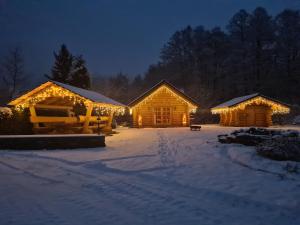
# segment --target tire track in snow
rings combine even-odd
[[[156,177],[142,173],[118,172],[118,170],[108,170],[100,166],[96,170],[92,168],[86,167],[71,166],[61,161],[60,170],[66,169],[80,177],[87,184],[82,188],[86,191],[89,190],[97,196],[102,196],[106,199],[111,200],[114,204],[118,203],[127,210],[129,214],[136,215],[149,221],[154,221],[158,224],[169,223],[176,221],[186,222],[190,217],[200,221],[203,217],[206,223],[212,223],[217,221],[209,220],[217,213],[219,218],[228,220],[229,216],[232,225],[238,220],[230,215],[233,210],[239,210],[240,214],[244,214],[245,219],[251,219],[252,215],[256,220],[252,219],[253,224],[263,219],[261,216],[248,214],[246,212],[253,210],[275,211],[279,215],[281,215],[287,218],[291,215],[288,210],[283,207],[278,207],[230,194],[216,191],[208,189],[188,187],[172,181]],[[78,205],[78,209],[89,210],[87,220],[90,215],[90,221],[94,221],[98,218],[94,215],[98,211],[91,208],[102,210],[98,202],[91,200],[87,202],[86,198],[80,196],[79,192],[71,191],[61,198],[72,205]],[[161,142],[165,151],[169,151],[168,149],[172,144],[170,140],[162,138]],[[275,224],[276,224],[276,219],[269,222]],[[45,166],[49,164],[48,160],[46,159]],[[79,196],[71,196],[76,192]],[[187,221],[192,224],[194,221]],[[98,171],[98,176],[94,173]],[[63,184],[68,188],[68,184]]]
[[[93,178],[93,182],[95,179],[97,183],[87,186],[89,189],[92,188],[98,192],[102,190],[101,192],[105,194],[105,197],[107,197],[115,202],[125,204],[125,208],[129,209],[132,213],[137,214],[138,211],[140,216],[145,217],[145,211],[147,215],[146,217],[150,219],[154,216],[161,218],[168,213],[168,215],[172,214],[176,215],[174,207],[178,202],[170,202],[170,198],[166,198],[162,195],[155,194],[155,193],[148,189],[142,189],[142,188],[119,180],[125,178],[124,173],[120,178],[120,174],[109,173],[109,176],[105,175],[105,180],[102,175],[99,177],[103,179],[96,179],[98,177],[92,177],[82,173],[78,174],[76,170],[74,173],[78,176],[83,176],[87,180]],[[66,201],[72,202],[77,200],[77,204],[79,209],[86,210],[90,211],[91,215],[88,217],[92,218],[92,216],[95,212],[90,210],[95,207],[90,206],[86,209],[84,204],[91,205],[83,200],[78,200],[81,196],[77,196],[74,200],[68,200],[68,198],[63,198],[64,203]],[[113,176],[118,176],[117,181]],[[67,171],[71,172],[72,168]],[[180,215],[177,219],[181,219]],[[152,206],[149,210],[149,205]]]
[[[30,183],[30,179],[34,179],[36,182],[36,178],[31,176],[26,178],[22,177],[15,180],[19,181],[22,179],[26,180],[25,184],[21,182],[21,185],[15,182],[13,183],[1,183],[0,188],[0,193],[2,193],[0,196],[0,219],[1,225],[8,224],[36,225],[45,224],[51,224],[70,225],[73,223],[70,223],[58,215],[56,210],[50,207],[49,201],[45,201],[44,195],[34,190],[26,188],[26,183]],[[0,164],[0,170],[5,171],[14,170],[10,167],[3,166],[3,164]],[[5,174],[4,177],[11,178],[11,174]],[[37,186],[41,184],[35,184]],[[46,187],[44,185],[42,189]],[[17,174],[14,175],[18,176]],[[22,191],[15,191],[20,190]]]
[[[3,214],[3,218],[7,215],[14,215],[14,219],[10,220],[6,218],[2,220],[0,216],[0,221],[6,221],[5,224],[24,224],[24,221],[30,217],[30,224],[73,224],[108,224],[108,222],[112,222],[114,224],[134,224],[137,219],[132,216],[128,223],[125,223],[123,217],[130,215],[127,210],[119,206],[119,199],[112,204],[111,199],[104,198],[99,192],[96,196],[94,192],[87,192],[87,189],[83,189],[79,186],[76,186],[63,183],[58,186],[50,186],[50,191],[47,187],[37,188],[43,192],[55,192],[55,198],[51,199],[54,195],[50,194],[49,199],[39,198],[37,193],[33,193],[29,194],[26,189],[26,185],[18,188],[24,190],[22,193],[28,193],[28,195],[34,197],[19,196],[18,200],[24,203],[28,203],[34,207],[28,207],[21,205],[11,205],[6,192],[7,201],[4,201],[1,197],[0,207],[6,210],[1,210],[0,215]],[[67,209],[67,214],[71,213],[71,215],[59,214]],[[4,192],[7,187],[2,186],[3,190],[2,192],[0,187],[0,193]],[[26,178],[27,182],[25,183],[31,183],[31,181]],[[54,205],[49,204],[49,200],[53,202]],[[139,220],[140,224],[142,224],[142,219]],[[7,169],[13,169],[9,167],[4,167]],[[36,181],[35,177],[29,177],[35,180]],[[34,192],[34,190],[29,190],[29,192]],[[108,207],[110,203],[112,207]],[[78,212],[82,212],[82,214],[78,214]],[[35,216],[31,216],[33,212]],[[72,221],[67,223],[64,221]],[[14,186],[12,189],[17,187]],[[60,211],[59,208],[63,209]],[[58,215],[54,213],[59,213]]]
[[[42,181],[45,181],[50,184],[56,184],[64,182],[62,181],[57,180],[50,178],[41,176],[36,174],[23,169],[10,164],[2,161],[0,161],[0,164],[13,170],[23,173],[23,174],[28,176],[34,178],[38,179]]]

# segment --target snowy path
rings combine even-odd
[[[107,147],[103,149],[91,149],[67,151],[32,151],[20,152],[4,151],[0,152],[0,224],[46,224],[161,224],[261,224],[300,224],[300,174],[288,174],[283,170],[284,162],[275,162],[255,156],[252,149],[235,145],[219,145],[216,140],[216,134],[229,132],[231,128],[222,128],[214,126],[205,126],[201,132],[190,132],[187,128],[164,129],[121,129],[119,134],[107,139]]]

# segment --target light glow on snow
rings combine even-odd
[[[291,224],[300,224],[299,210],[300,204],[300,174],[288,172],[284,169],[287,163],[300,166],[300,163],[293,162],[273,161],[256,155],[253,147],[231,144],[225,145],[217,142],[217,135],[232,132],[235,128],[212,125],[203,125],[200,132],[192,132],[187,128],[155,128],[133,129],[123,128],[117,129],[118,134],[106,138],[107,147],[96,149],[42,151],[0,151],[0,224],[18,225],[23,224],[70,224],[74,225],[91,224],[134,225],[143,224],[150,225],[154,224],[163,225],[201,224],[220,225],[234,224],[253,225],[270,224],[274,225]]]

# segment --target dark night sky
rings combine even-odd
[[[224,28],[231,16],[241,8],[251,11],[258,6],[263,6],[273,15],[286,8],[296,9],[300,7],[300,0],[180,0],[75,0],[0,0],[0,57],[6,54],[9,49],[15,46],[20,46],[23,51],[26,64],[26,70],[35,77],[42,77],[43,73],[48,73],[53,63],[53,50],[57,50],[62,43],[66,43],[71,52],[75,54],[82,54],[87,62],[91,74],[114,74],[121,71],[130,74],[144,73],[149,65],[158,61],[160,48],[175,31],[189,25],[195,26],[200,25],[210,28],[218,25]]]

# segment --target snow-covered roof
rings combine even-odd
[[[229,107],[234,106],[238,104],[247,100],[251,99],[260,95],[259,93],[256,93],[248,95],[235,98],[232,99],[216,106],[213,109]]]
[[[273,105],[276,105],[276,107],[272,108],[274,112],[281,112],[288,113],[289,111],[289,106],[286,104],[272,98],[262,95],[259,93],[255,93],[253,94],[252,94],[235,98],[234,98],[219,105],[218,105],[210,110],[212,110],[212,112],[217,112],[220,110],[226,109],[226,110],[236,106],[244,102],[251,101],[252,99],[256,99],[258,97],[264,99],[273,107]]]
[[[186,100],[192,104],[193,105],[197,107],[200,105],[192,98],[183,92],[173,85],[167,81],[165,80],[161,80],[161,81],[145,92],[138,97],[136,98],[127,105],[132,106],[133,106],[145,99],[146,97],[162,86],[165,85],[171,89],[174,92],[182,98]]]
[[[14,106],[20,104],[25,101],[27,100],[44,89],[50,87],[51,85],[55,85],[67,90],[79,96],[89,100],[95,103],[101,103],[111,105],[120,106],[125,107],[125,105],[112,99],[101,94],[97,92],[84,89],[80,88],[67,84],[51,80],[47,82],[46,82],[24,94],[15,99],[8,104],[8,105],[12,105]]]
[[[49,81],[72,92],[90,100],[97,103],[103,103],[108,104],[121,106],[125,106],[125,105],[112,99],[101,94],[97,92],[84,89],[73,86],[59,82],[50,80],[52,81]]]

